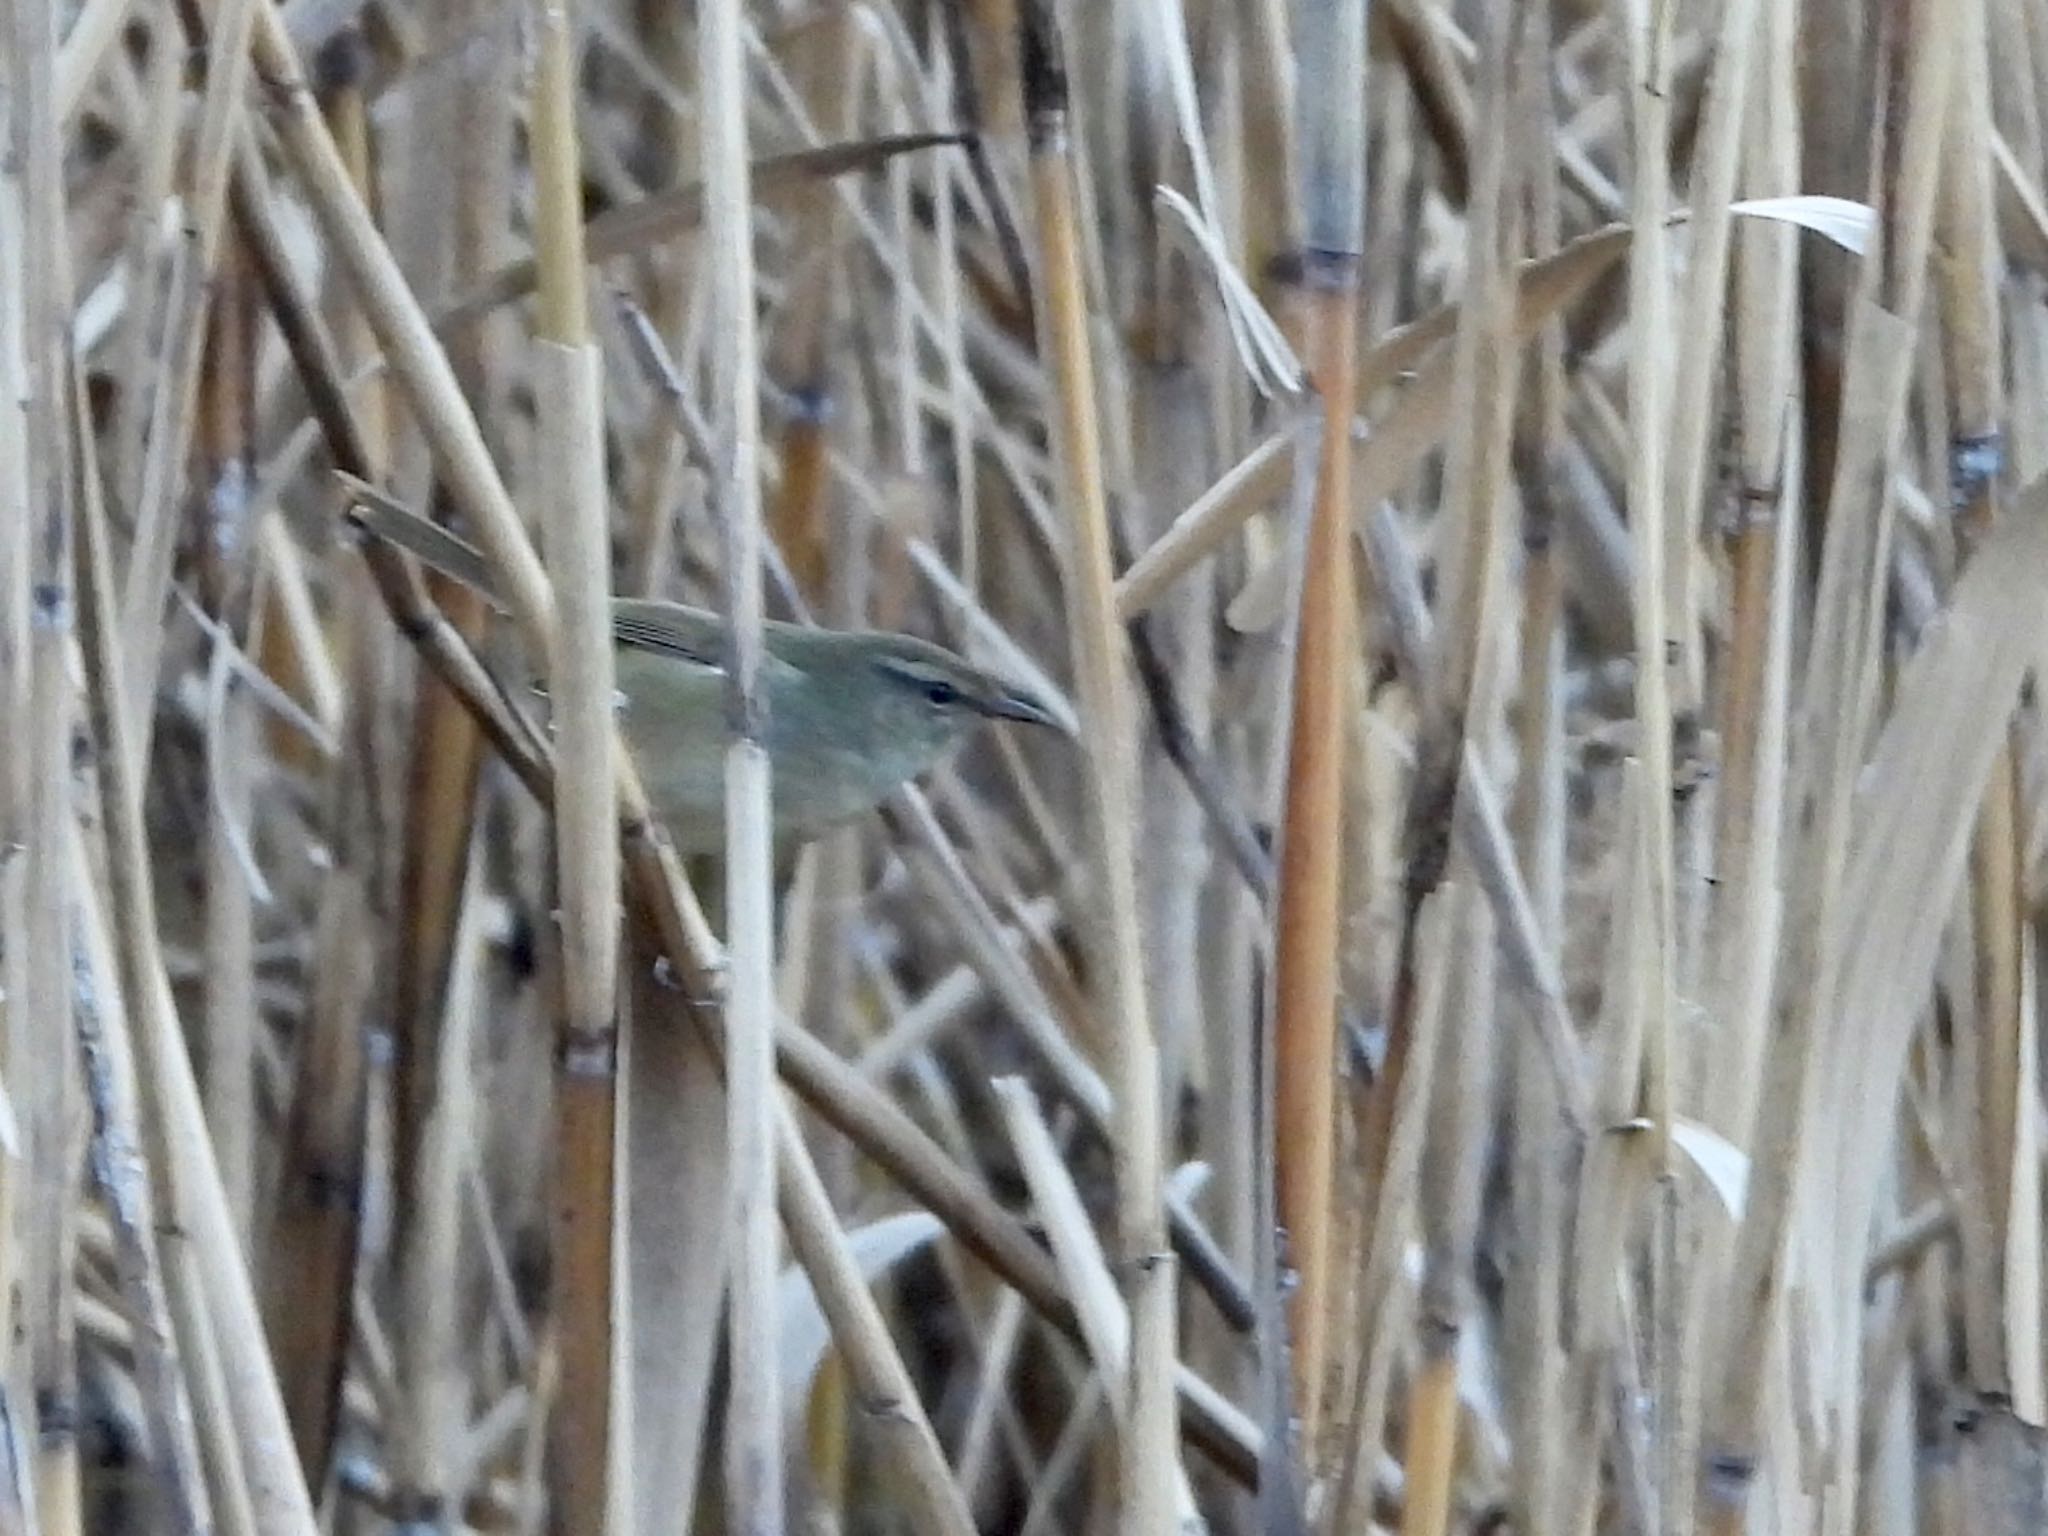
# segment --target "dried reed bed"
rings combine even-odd
[[[2034,682],[2048,623],[2048,12],[2029,0],[1247,0],[1225,3],[240,0],[7,6],[0,227],[0,1149],[0,1529],[29,1533],[1028,1531],[2015,1533],[2048,1530],[2040,969],[2048,775]],[[770,615],[922,632],[1030,685],[1074,733],[990,730],[875,816],[776,859],[759,622]],[[730,612],[726,859],[684,868],[614,735],[610,595],[676,596]],[[364,498],[425,511],[480,547],[503,612],[346,521]]]

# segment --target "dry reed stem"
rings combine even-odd
[[[1,1215],[7,1220],[8,1387],[22,1440],[33,1428],[31,1518],[54,1536],[75,1536],[81,1519],[77,1425],[78,1377],[71,1273],[75,1255],[76,1152],[82,1105],[69,1015],[73,988],[72,737],[73,542],[80,459],[73,448],[72,374],[66,343],[72,299],[61,135],[51,92],[55,63],[54,15],[31,8],[10,17],[7,203],[14,311],[5,327],[10,407],[19,412],[11,515],[23,526],[6,603],[16,617],[8,661],[18,692],[11,699],[13,799],[4,834],[21,865],[20,909],[0,943],[25,947],[23,973],[10,977],[0,1055],[11,1091],[37,1085],[20,1103]]]
[[[620,868],[618,855],[608,489],[605,482],[600,360],[585,317],[584,250],[574,86],[577,43],[572,6],[552,0],[541,8],[531,138],[535,169],[539,290],[533,370],[536,390],[552,403],[539,441],[544,548],[557,613],[547,664],[557,766],[554,832],[561,925],[563,988],[557,1114],[555,1305],[560,1321],[562,1411],[556,1418],[554,1498],[565,1530],[595,1536],[615,1527],[624,1494],[613,1455],[631,1439],[613,1422],[619,1366],[616,1259],[617,982]]]
[[[369,1074],[361,1026],[368,1003],[375,791],[352,774],[334,788],[337,868],[316,920],[315,993],[289,1112],[272,1232],[284,1259],[270,1271],[266,1311],[300,1456],[311,1484],[324,1485],[336,1445],[352,1324],[368,1160]],[[376,474],[384,459],[386,419],[375,384],[358,412],[341,389],[336,344],[315,313],[279,228],[268,178],[252,139],[244,137],[230,186],[231,206],[255,276],[307,392],[336,429],[328,446],[335,462],[362,474]],[[427,1049],[405,1033],[438,1018],[435,989],[419,978],[429,951],[438,967],[452,923],[437,924],[431,909],[404,913],[394,1003],[401,1025],[395,1072],[394,1183],[411,1189],[415,1083],[410,1069]],[[372,203],[374,179],[359,69],[336,85],[328,104],[351,180]],[[361,620],[337,639],[346,659],[345,722],[360,732],[369,719],[384,646],[379,632]],[[417,799],[407,853],[428,863],[462,831],[466,818],[431,784]],[[440,734],[451,708],[435,708],[431,691],[415,722],[429,746],[449,745],[448,755],[425,751],[420,758],[458,783],[465,766],[473,775],[477,749]],[[348,341],[357,356],[369,349],[365,326],[356,318]],[[409,900],[421,885],[401,875]],[[357,577],[354,590],[367,597],[367,583]]]
[[[1470,902],[1452,951],[1452,982],[1443,1025],[1443,1061],[1430,1102],[1430,1146],[1419,1191],[1425,1255],[1417,1319],[1418,1368],[1410,1381],[1403,1536],[1440,1536],[1447,1528],[1452,1498],[1451,1475],[1459,1443],[1459,1352],[1466,1333],[1479,1327],[1474,1280],[1495,1084],[1495,948],[1489,910],[1484,903]]]
[[[1973,846],[1970,930],[1975,951],[1977,1102],[1960,1130],[1977,1148],[1964,1152],[1973,1218],[1963,1223],[1965,1276],[1972,1300],[1965,1313],[1972,1376],[1980,1389],[2009,1397],[2030,1420],[2043,1416],[2039,1257],[2013,1241],[2038,1234],[2038,1181],[2024,1175],[2018,1119],[2027,1114],[2026,1063],[2037,1047],[2024,1000],[2027,953],[2021,918],[2025,899],[2018,860],[2026,839],[2015,766],[2021,744],[2019,736],[1994,764]],[[1992,201],[1990,42],[1984,5],[1963,6],[1939,228],[1946,251],[1938,272],[1950,397],[1949,493],[1965,539],[1982,532],[1997,517],[2005,430],[2000,364],[2004,341],[1996,282],[2001,259]]]
[[[778,1328],[774,1299],[779,1247],[774,1205],[778,1176],[777,1126],[787,1127],[774,1073],[774,919],[771,884],[770,765],[765,741],[766,703],[759,690],[763,608],[758,345],[741,12],[736,0],[716,0],[700,13],[699,61],[709,251],[716,271],[713,309],[719,341],[713,414],[723,440],[712,487],[721,518],[728,628],[724,877],[730,966],[726,994],[727,1153],[730,1203],[729,1376],[725,1495],[729,1528],[740,1536],[776,1536],[784,1523],[783,1414],[777,1378]]]
[[[1341,0],[1305,14],[1300,38],[1311,70],[1300,105],[1304,272],[1323,417],[1312,510],[1303,546],[1303,574],[1294,648],[1285,792],[1274,922],[1272,1135],[1278,1218],[1286,1236],[1287,1262],[1298,1278],[1289,1305],[1295,1410],[1305,1448],[1316,1446],[1334,1301],[1330,1287],[1330,1203],[1335,1152],[1334,1089],[1346,709],[1354,664],[1355,602],[1349,522],[1353,501],[1350,425],[1356,377],[1357,277],[1362,218],[1364,139],[1363,89],[1351,83],[1364,54],[1365,5]]]
[[[1416,1000],[1410,1056],[1395,1089],[1382,1174],[1376,1186],[1364,1272],[1359,1284],[1365,1358],[1355,1378],[1353,1400],[1349,1408],[1350,1437],[1332,1503],[1335,1529],[1351,1528],[1370,1491],[1392,1385],[1392,1341],[1409,1316],[1404,1257],[1417,1229],[1418,1174],[1428,1139],[1429,1113],[1449,1002],[1451,964],[1478,905],[1473,892],[1452,877],[1423,898],[1416,922]]]
[[[1115,613],[1111,548],[1076,214],[1066,77],[1061,41],[1048,6],[1025,0],[1018,10],[1022,81],[1030,134],[1032,186],[1040,230],[1037,302],[1060,401],[1055,439],[1069,521],[1064,568],[1069,633],[1082,703],[1086,820],[1095,855],[1092,870],[1098,927],[1091,948],[1092,982],[1108,1027],[1114,1105],[1110,1131],[1116,1178],[1118,1278],[1129,1310],[1128,1414],[1120,1449],[1119,1524],[1137,1536],[1160,1536],[1173,1527],[1178,1469],[1173,1392],[1178,1268],[1168,1244],[1160,1159],[1163,1151],[1157,1045],[1147,1005],[1138,911],[1131,797],[1135,789],[1135,744],[1120,626]]]
[[[400,1519],[431,1519],[460,1499],[455,1441],[465,1397],[458,1323],[461,1182],[477,1110],[472,1100],[469,1068],[482,1005],[481,861],[472,843],[457,901],[446,976],[438,1007],[441,1019],[430,1037],[437,1057],[423,1066],[437,1089],[419,1108],[422,1113],[408,1196],[408,1220],[399,1259],[394,1345],[395,1375],[403,1416],[394,1430],[392,1505]]]
[[[1355,295],[1348,277],[1336,274],[1332,291],[1318,297],[1317,333],[1329,351],[1316,370],[1324,391],[1325,419],[1297,637],[1285,825],[1282,833],[1275,916],[1275,1163],[1290,1266],[1300,1275],[1291,1309],[1297,1410],[1312,1443],[1321,1391],[1329,1306],[1328,1211],[1334,1150],[1333,1096],[1343,744],[1342,713],[1351,665],[1353,617],[1348,419]]]
[[[202,602],[217,628],[208,675],[209,812],[206,831],[204,1081],[208,1117],[242,1242],[250,1246],[256,1196],[255,1055],[259,1023],[254,992],[254,903],[266,893],[252,845],[254,723],[252,705],[230,671],[231,653],[246,649],[254,601],[248,493],[253,476],[254,309],[247,267],[228,246],[210,307],[197,435],[206,484],[206,556],[201,563]]]
[[[652,1531],[679,1510],[695,1510],[723,1303],[727,1249],[724,1096],[711,1053],[679,1016],[679,999],[657,980],[658,955],[637,926],[628,944],[628,974],[632,978],[622,1053],[627,1092],[625,1145],[628,1174],[626,1243],[634,1394],[632,1470],[637,1528]]]

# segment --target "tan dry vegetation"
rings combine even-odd
[[[2048,768],[2035,676],[2048,650],[2048,11],[2034,0],[816,0],[10,0],[0,19],[0,1299],[0,1530],[38,1536],[141,1532],[1178,1532],[2014,1535],[2048,1529],[2042,992]],[[1027,686],[1077,733],[997,726],[872,815],[789,856],[771,846],[763,618],[909,630]],[[615,733],[611,595],[685,599],[732,615],[725,860],[678,860]],[[447,523],[483,552],[497,606],[346,520],[372,494]]]

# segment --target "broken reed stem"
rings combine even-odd
[[[557,611],[547,658],[557,764],[554,830],[563,976],[554,1209],[553,1306],[559,1329],[562,1411],[554,1421],[554,1494],[557,1514],[569,1536],[601,1536],[625,1505],[615,1470],[614,1404],[618,1373],[616,1241],[617,999],[620,873],[617,824],[609,515],[599,357],[587,323],[580,163],[575,112],[578,41],[570,0],[549,0],[540,7],[530,146],[535,174],[539,295],[534,363],[536,393],[552,407],[541,416],[540,471],[544,550]]]
[[[660,975],[660,955],[642,919],[628,929],[627,992],[621,1054],[626,1093],[624,1149],[630,1219],[623,1237],[628,1276],[630,1369],[634,1396],[630,1412],[632,1488],[636,1529],[657,1532],[677,1509],[693,1509],[710,1475],[704,1452],[712,1419],[714,1371],[722,1330],[726,1241],[725,1097],[711,1053],[685,1019],[680,1001]]]
[[[742,14],[738,0],[711,0],[699,10],[699,77],[707,219],[704,249],[713,278],[713,417],[722,451],[711,486],[723,533],[728,642],[726,719],[724,880],[730,967],[726,993],[727,1158],[730,1183],[729,1340],[725,1488],[728,1528],[738,1536],[779,1536],[784,1524],[783,1419],[778,1367],[776,1190],[780,1104],[774,1069],[775,1003],[770,762],[765,742],[767,700],[760,687],[763,613],[760,390]]]
[[[1065,558],[1066,613],[1082,712],[1086,823],[1094,848],[1091,980],[1107,1030],[1113,1107],[1110,1136],[1115,1169],[1117,1273],[1129,1312],[1131,1342],[1118,1491],[1118,1528],[1137,1536],[1164,1536],[1175,1528],[1179,1467],[1174,1406],[1178,1264],[1168,1240],[1161,1161],[1163,1148],[1157,1044],[1148,1011],[1136,881],[1136,741],[1122,631],[1116,613],[1109,516],[1104,484],[1061,40],[1047,0],[1022,0],[1018,7],[1020,55],[1039,237],[1036,304],[1057,393],[1055,441],[1062,491],[1070,522]]]
[[[1407,1408],[1407,1446],[1403,1463],[1404,1491],[1400,1536],[1441,1536],[1449,1527],[1459,1408],[1457,1360],[1454,1335],[1451,1339],[1432,1338],[1426,1346],[1410,1389]],[[1426,1336],[1432,1332],[1427,1315],[1420,1320]]]

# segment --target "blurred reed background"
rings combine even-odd
[[[2048,1530],[2040,1033],[2048,756],[2032,678],[2048,639],[2047,8],[2025,0],[99,0],[8,0],[0,217],[0,1530],[8,1533],[733,1532],[2013,1533]],[[729,859],[688,872],[655,834],[613,731],[609,594],[672,596],[734,614],[733,722],[749,725],[762,615],[919,632],[1042,691],[1080,735],[996,728],[859,825],[772,860],[768,757],[744,729],[727,752]],[[489,556],[507,614],[348,530],[346,475],[452,526]]]

